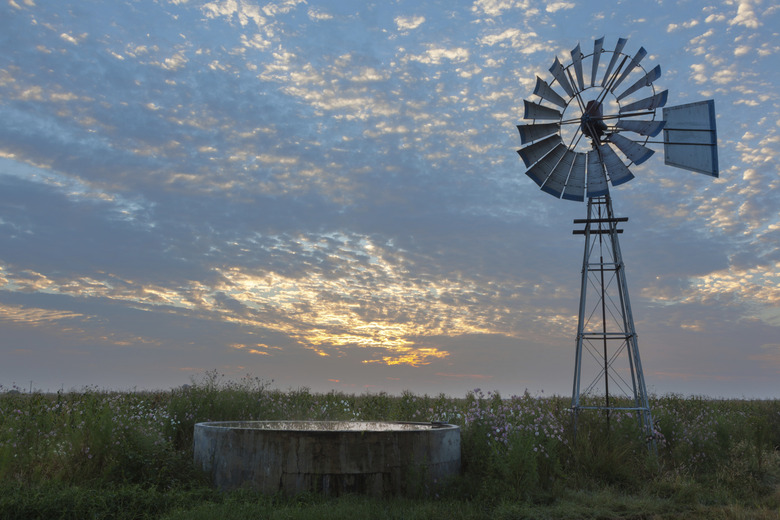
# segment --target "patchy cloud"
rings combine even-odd
[[[397,27],[400,31],[412,30],[417,28],[421,26],[425,21],[425,16],[400,16],[395,18],[395,22]]]
[[[737,6],[736,15],[729,21],[729,25],[740,25],[752,29],[756,29],[761,25],[760,23],[754,7],[754,2],[750,0],[740,0],[736,2]]]
[[[683,29],[689,29],[698,25],[699,22],[696,18],[687,22],[684,22],[680,24],[674,23],[667,25],[667,32],[672,32]]]
[[[546,6],[545,11],[550,13],[554,13],[561,10],[570,9],[574,8],[576,4],[572,2],[552,2]]]

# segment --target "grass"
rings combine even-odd
[[[639,436],[633,416],[612,414],[609,432],[601,414],[581,414],[577,440],[573,439],[567,398],[522,396],[508,398],[476,390],[462,397],[372,394],[314,394],[304,388],[284,392],[272,389],[266,381],[249,377],[236,381],[225,380],[215,372],[208,372],[188,386],[165,392],[109,392],[94,388],[54,394],[0,388],[0,519],[100,519],[297,518],[476,519],[487,518],[700,519],[780,519],[780,401],[715,400],[667,395],[651,400],[658,436],[658,456],[651,456]],[[462,474],[447,488],[434,497],[381,499],[353,496],[330,499],[308,493],[297,497],[263,496],[246,490],[224,493],[214,490],[192,463],[192,435],[195,422],[234,419],[377,420],[446,421],[462,426]]]

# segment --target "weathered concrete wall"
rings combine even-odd
[[[226,490],[247,486],[268,494],[280,492],[290,495],[310,491],[333,495],[356,493],[384,496],[427,493],[460,471],[460,429],[456,426],[425,423],[398,423],[378,422],[370,423],[269,421],[265,422],[244,422],[200,423],[195,425],[194,440],[194,461],[209,475],[216,486]]]

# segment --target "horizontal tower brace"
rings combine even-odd
[[[598,339],[618,339],[625,340],[635,336],[634,334],[622,332],[583,332],[581,336],[584,339],[589,339],[593,338]]]
[[[576,408],[583,410],[606,410],[631,411],[645,411],[649,412],[651,410],[646,407],[615,407],[593,406],[577,406]]]
[[[610,267],[603,267],[598,264],[589,264],[588,269],[589,272],[611,272],[616,271],[621,267],[617,265],[614,265]],[[595,267],[592,266],[597,266]]]
[[[573,230],[573,234],[578,235],[584,235],[588,232],[591,234],[609,234],[613,232],[609,229],[598,229],[596,230]],[[618,229],[613,231],[620,234],[624,233],[622,229]]]
[[[574,224],[597,223],[623,222],[628,221],[628,217],[617,217],[613,218],[605,218],[583,219],[574,219],[573,222]]]

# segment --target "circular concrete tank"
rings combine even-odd
[[[238,421],[197,423],[194,430],[194,457],[196,464],[210,476],[213,484],[224,490],[249,487],[270,495],[279,492],[289,495],[310,491],[331,495],[358,493],[380,496],[427,493],[460,471],[460,431],[457,426],[438,423],[311,421]]]

